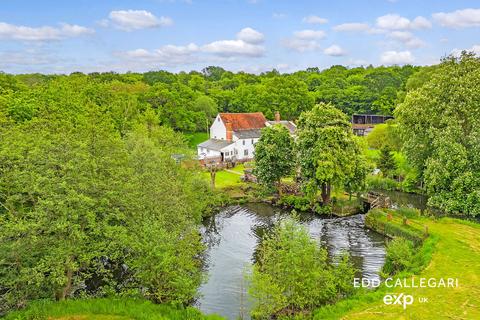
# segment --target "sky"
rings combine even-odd
[[[339,64],[351,67],[373,65],[429,65],[438,63],[442,57],[466,50],[480,53],[480,0],[295,0],[95,0],[48,1],[32,0],[0,0],[0,70],[9,73],[39,73],[102,72],[143,72],[153,70],[183,71],[200,70],[209,65],[218,65],[228,70],[258,73],[276,68],[280,72],[292,72],[310,67],[326,68]]]

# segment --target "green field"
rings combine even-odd
[[[412,228],[416,226],[422,233],[422,225],[428,226],[430,235],[421,249],[426,257],[431,255],[431,261],[425,269],[412,277],[417,278],[459,278],[459,286],[455,288],[405,288],[383,289],[377,292],[341,302],[336,305],[323,308],[319,310],[315,319],[423,319],[480,319],[480,225],[456,219],[444,218],[437,220],[426,218],[411,219],[420,225],[412,224]],[[385,305],[382,299],[387,291],[391,293],[412,295],[415,301],[405,309],[400,305]],[[427,297],[428,302],[420,303],[417,298]]]
[[[37,301],[32,303],[25,310],[10,313],[3,319],[8,320],[38,320],[42,319],[57,320],[135,320],[182,320],[186,319],[197,320],[214,320],[223,318],[213,315],[207,316],[203,315],[195,308],[178,309],[165,305],[157,305],[145,300],[125,299],[86,299],[84,300],[69,300],[60,302],[46,301]]]

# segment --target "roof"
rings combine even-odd
[[[261,111],[254,113],[221,113],[219,114],[221,118],[224,123],[231,122],[233,131],[245,130],[256,129],[260,129],[264,127],[267,120]]]
[[[282,120],[278,122],[276,121],[266,121],[271,125],[273,125],[280,124],[287,128],[292,135],[294,133],[296,129],[296,125],[293,122],[285,120]]]
[[[250,130],[244,130],[236,131],[234,134],[240,139],[247,139],[256,138],[260,138],[261,134],[261,129],[254,129]]]
[[[210,139],[208,140],[203,142],[197,145],[200,147],[206,148],[212,150],[220,151],[224,148],[234,143],[235,142],[224,140],[214,139]]]

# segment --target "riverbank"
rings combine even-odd
[[[204,315],[196,309],[191,307],[181,309],[166,305],[159,305],[143,299],[112,299],[100,298],[98,299],[74,299],[57,302],[48,300],[32,302],[26,309],[19,311],[10,313],[3,319],[8,320],[89,320],[181,320],[187,319],[196,320],[220,320],[224,318],[214,315]]]
[[[428,227],[429,236],[419,249],[428,263],[424,269],[417,272],[413,275],[398,275],[408,279],[433,278],[438,279],[457,278],[460,285],[456,288],[388,288],[382,287],[372,293],[365,293],[354,298],[346,300],[332,306],[327,306],[318,310],[315,315],[315,319],[435,319],[480,319],[480,251],[480,224],[449,218],[443,218],[436,220],[424,217],[410,218],[411,223],[409,228],[416,230],[417,234],[423,234],[424,230],[422,226]],[[386,305],[383,300],[386,293],[412,295],[415,301],[404,309],[402,305]],[[389,223],[403,229],[403,219],[392,219]],[[419,298],[427,298],[428,302],[420,303]],[[385,222],[384,218],[375,220],[379,223]]]

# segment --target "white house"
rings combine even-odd
[[[220,162],[244,162],[254,159],[254,145],[259,140],[262,128],[275,124],[282,124],[289,130],[291,134],[294,134],[296,127],[294,123],[290,121],[282,121],[278,112],[275,115],[275,121],[268,121],[261,112],[255,113],[221,113],[217,115],[210,129],[210,139],[197,145],[198,158],[203,162],[209,161]]]

